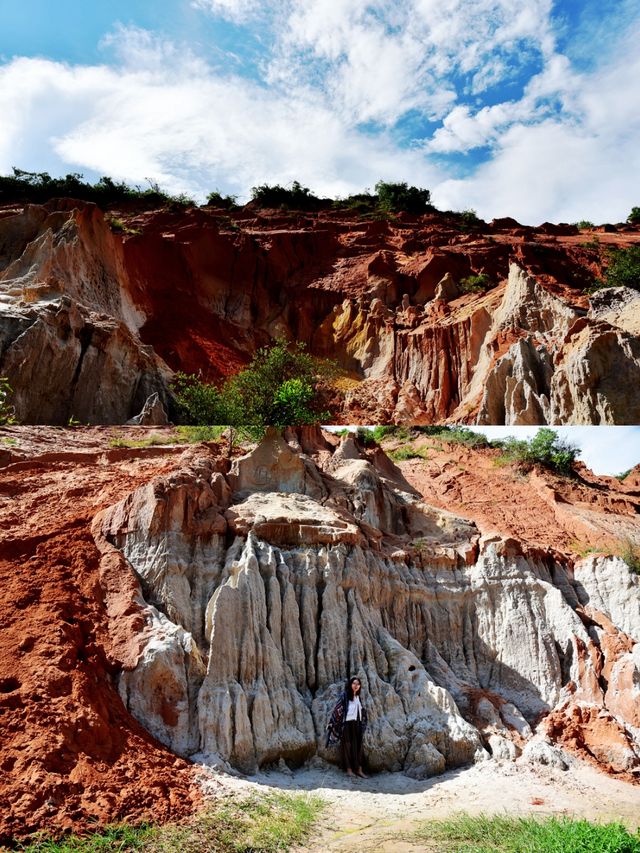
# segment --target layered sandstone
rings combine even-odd
[[[137,415],[150,395],[157,393],[165,411],[170,405],[168,386],[172,371],[195,372],[215,382],[243,367],[259,347],[277,338],[303,341],[314,354],[336,360],[343,374],[332,417],[348,422],[611,423],[637,423],[640,402],[634,389],[639,386],[638,293],[630,290],[593,296],[590,303],[583,291],[602,271],[606,248],[635,244],[639,233],[632,228],[600,234],[601,247],[584,246],[575,228],[523,228],[512,222],[482,223],[468,234],[454,217],[437,213],[370,222],[345,211],[292,214],[245,209],[229,213],[207,209],[103,215],[94,205],[60,199],[43,205],[0,209],[0,374],[7,375],[15,391],[13,402],[19,420],[32,423],[123,422]],[[483,272],[493,285],[485,293],[461,293],[460,280]]]

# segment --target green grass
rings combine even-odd
[[[415,839],[433,845],[431,849],[445,852],[469,853],[640,853],[640,835],[630,833],[621,823],[594,824],[584,820],[551,817],[542,819],[532,817],[522,818],[495,816],[473,816],[461,814],[447,820],[426,822],[414,835]]]
[[[618,551],[618,555],[627,565],[633,573],[640,575],[640,546],[628,538],[621,542]]]
[[[142,439],[127,439],[115,438],[110,441],[110,446],[116,448],[141,448],[177,444],[189,444],[207,441],[217,441],[228,427],[224,426],[177,426],[174,432],[163,435],[155,433]]]
[[[110,446],[114,448],[142,448],[174,444],[178,442],[179,438],[174,434],[168,435],[153,434],[143,439],[129,439],[115,438],[110,441]]]
[[[569,543],[569,547],[573,552],[577,554],[581,557],[585,557],[593,553],[598,553],[598,549],[580,540],[574,540]]]
[[[421,447],[402,446],[394,450],[388,452],[388,456],[395,461],[403,461],[417,458],[428,459],[428,451],[426,445],[419,446]]]
[[[18,444],[18,440],[16,438],[10,437],[3,437],[1,438],[0,439],[0,443],[11,446],[14,446]]]
[[[197,443],[205,441],[215,441],[219,440],[228,428],[227,426],[177,426],[176,431],[180,441],[186,443]]]
[[[142,229],[128,226],[122,218],[114,215],[106,215],[105,220],[111,229],[111,230],[117,233],[121,233],[134,236],[142,234]]]
[[[58,842],[41,838],[17,848],[25,853],[100,853],[108,851],[116,853],[142,850],[146,853],[274,853],[288,850],[308,838],[324,806],[322,799],[315,795],[278,792],[261,797],[253,796],[243,800],[235,799],[207,808],[194,817],[188,824],[157,826],[144,825],[137,827],[122,825],[105,827],[98,833],[86,837],[72,836]]]

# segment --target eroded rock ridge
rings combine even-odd
[[[138,415],[154,393],[165,412],[170,406],[168,384],[173,371],[195,372],[214,382],[244,366],[258,348],[277,338],[303,341],[315,355],[332,357],[344,372],[341,394],[332,401],[336,419],[351,423],[459,421],[485,423],[637,423],[640,417],[639,293],[624,288],[589,298],[582,292],[601,272],[606,248],[638,242],[637,230],[599,234],[603,249],[586,248],[575,227],[529,229],[500,219],[471,233],[462,232],[446,215],[402,216],[395,221],[366,221],[344,212],[290,215],[249,209],[231,214],[201,209],[173,213],[161,211],[106,218],[96,206],[67,199],[0,210],[0,372],[13,384],[16,418],[26,423],[66,423],[71,418],[90,423],[122,423]],[[461,292],[462,280],[483,273],[494,286],[483,292]]]
[[[337,446],[320,432],[306,428],[285,437],[272,430],[253,452],[232,462],[202,453],[186,466],[143,487],[96,517],[93,532],[104,559],[120,558],[139,581],[144,628],[139,631],[139,655],[122,670],[119,690],[128,709],[152,734],[178,754],[249,771],[284,759],[296,765],[313,756],[336,757],[324,747],[324,725],[348,674],[360,675],[370,711],[369,754],[372,769],[402,770],[418,779],[477,760],[514,758],[524,750],[531,760],[564,762],[553,743],[561,741],[617,773],[634,774],[640,766],[640,580],[619,558],[594,556],[573,562],[555,550],[527,547],[512,538],[480,531],[472,521],[427,504],[379,448],[367,451],[348,436]]]

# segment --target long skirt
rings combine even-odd
[[[360,722],[356,720],[346,721],[344,725],[341,742],[342,765],[345,771],[350,769],[354,772],[361,768],[363,757],[362,732]]]

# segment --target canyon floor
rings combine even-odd
[[[336,850],[345,853],[415,853],[436,848],[410,837],[427,820],[448,818],[462,811],[472,814],[548,817],[552,815],[583,818],[602,823],[620,821],[633,831],[640,827],[640,786],[614,779],[576,759],[568,771],[522,763],[487,761],[472,767],[453,770],[424,781],[413,780],[400,773],[380,773],[366,779],[349,779],[340,771],[329,765],[285,773],[275,770],[247,778],[236,778],[207,771],[202,778],[203,788],[214,796],[259,794],[271,789],[313,793],[321,796],[327,805],[312,839],[299,853],[322,853]]]

